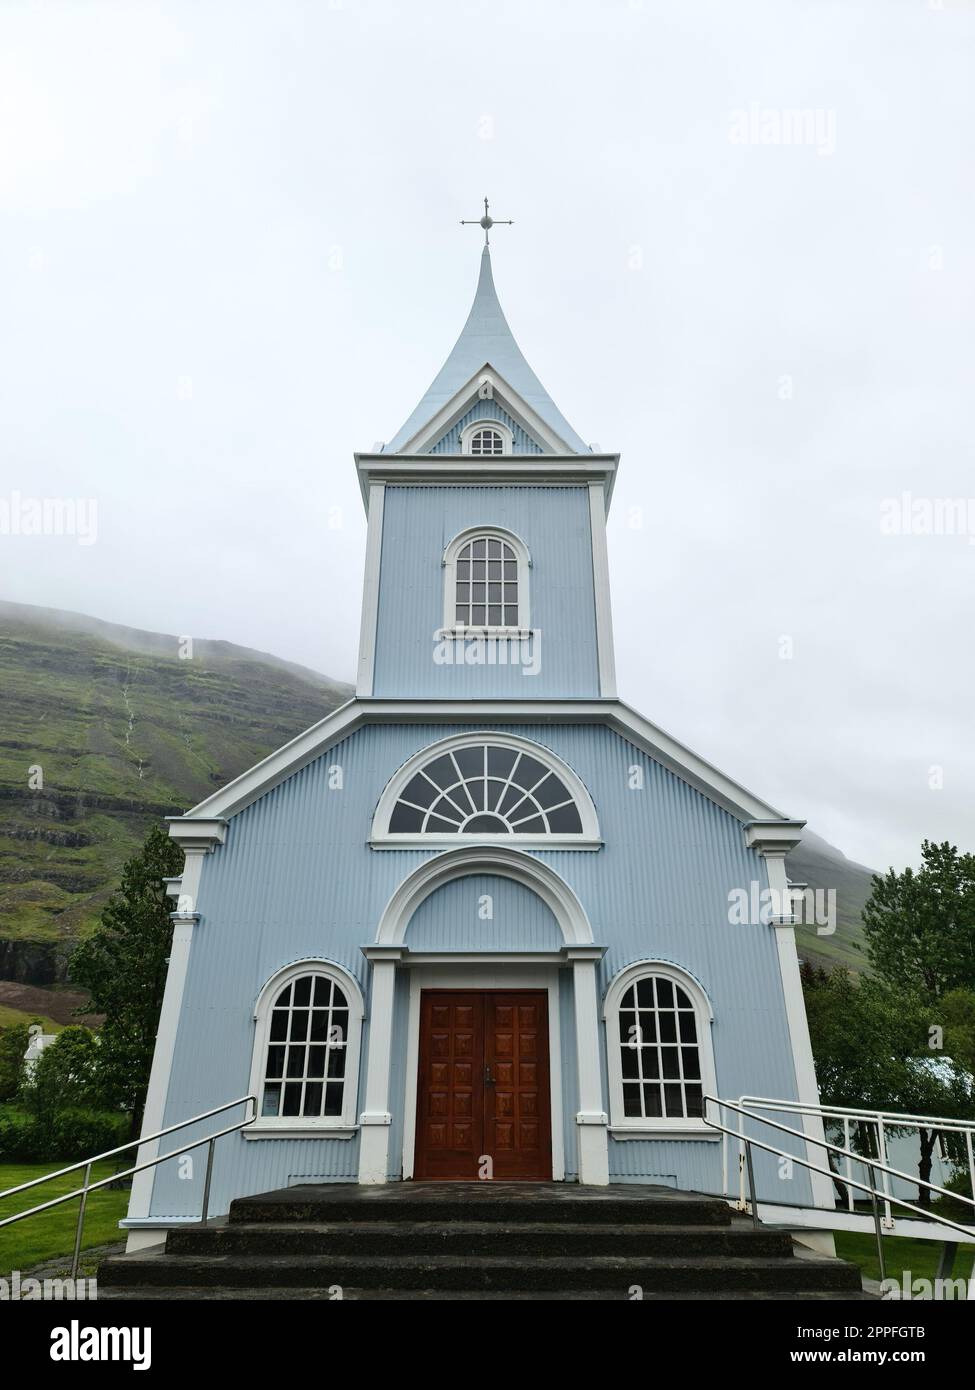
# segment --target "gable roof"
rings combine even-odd
[[[523,356],[502,311],[494,284],[489,247],[485,246],[482,254],[477,289],[468,318],[448,358],[414,411],[387,446],[385,452],[398,452],[405,449],[429,421],[441,411],[482,368],[490,367],[513,388],[561,440],[568,452],[587,453],[592,452],[562,415]]]
[[[195,823],[211,824],[234,816],[363,725],[373,723],[471,723],[476,729],[481,723],[519,719],[548,723],[590,723],[604,725],[622,736],[733,815],[750,825],[765,823],[787,824],[781,812],[732,780],[619,700],[517,701],[390,700],[354,698],[204,800],[181,817],[168,817],[175,837],[182,839],[191,834]]]

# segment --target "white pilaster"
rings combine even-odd
[[[589,482],[589,496],[592,556],[600,697],[615,699],[617,694],[615,664],[615,657],[609,577],[605,495],[603,483]]]
[[[576,1117],[577,1129],[579,1183],[604,1186],[609,1183],[608,1160],[608,1117],[603,1107],[603,1094],[599,1060],[600,1055],[596,969],[602,951],[597,948],[588,952],[568,950],[567,954],[573,961],[573,980],[579,1097],[579,1110]]]
[[[395,959],[373,959],[371,989],[368,1011],[369,1023],[368,1051],[365,1084],[365,1107],[360,1116],[359,1184],[381,1184],[388,1180],[391,1115],[389,1109],[389,1094],[396,964]]]
[[[182,1001],[186,981],[193,931],[199,916],[195,910],[202,867],[208,843],[185,846],[185,863],[179,890],[179,910],[171,915],[174,930],[142,1125],[142,1134],[154,1134],[164,1127],[165,1110]],[[133,1177],[128,1214],[129,1219],[147,1217],[149,1213],[155,1168],[147,1168]],[[156,1157],[159,1150],[159,1140],[139,1145],[136,1162],[145,1163]],[[137,1249],[139,1238],[129,1237]]]
[[[804,1104],[818,1107],[820,1099],[804,1001],[796,946],[794,926],[789,918],[773,918],[779,966],[795,1070],[798,1100]],[[784,849],[767,846],[761,850],[765,859],[773,902],[781,902],[791,915],[791,899],[789,894]],[[810,1172],[814,1204],[832,1211],[835,1201],[831,1178]],[[823,1140],[826,1135],[820,1115],[804,1115],[802,1128],[810,1140]],[[807,1159],[821,1169],[828,1166],[828,1153],[819,1143],[806,1143]]]
[[[368,491],[368,522],[361,616],[356,694],[360,697],[370,697],[373,692],[375,653],[377,630],[385,487],[383,482],[371,482]]]

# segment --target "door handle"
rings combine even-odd
[[[484,1085],[494,1085],[495,1081],[491,1073],[491,1067],[489,1063],[486,1063],[484,1069]]]

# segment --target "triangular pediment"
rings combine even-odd
[[[404,454],[459,454],[463,452],[462,436],[467,425],[477,420],[496,420],[511,433],[513,454],[573,454],[578,451],[554,430],[487,361],[414,435],[406,440],[398,451]]]

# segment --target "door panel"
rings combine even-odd
[[[551,1135],[547,995],[544,991],[429,991],[422,991],[414,1178],[476,1181],[486,1156],[492,1160],[495,1180],[551,1180]]]

